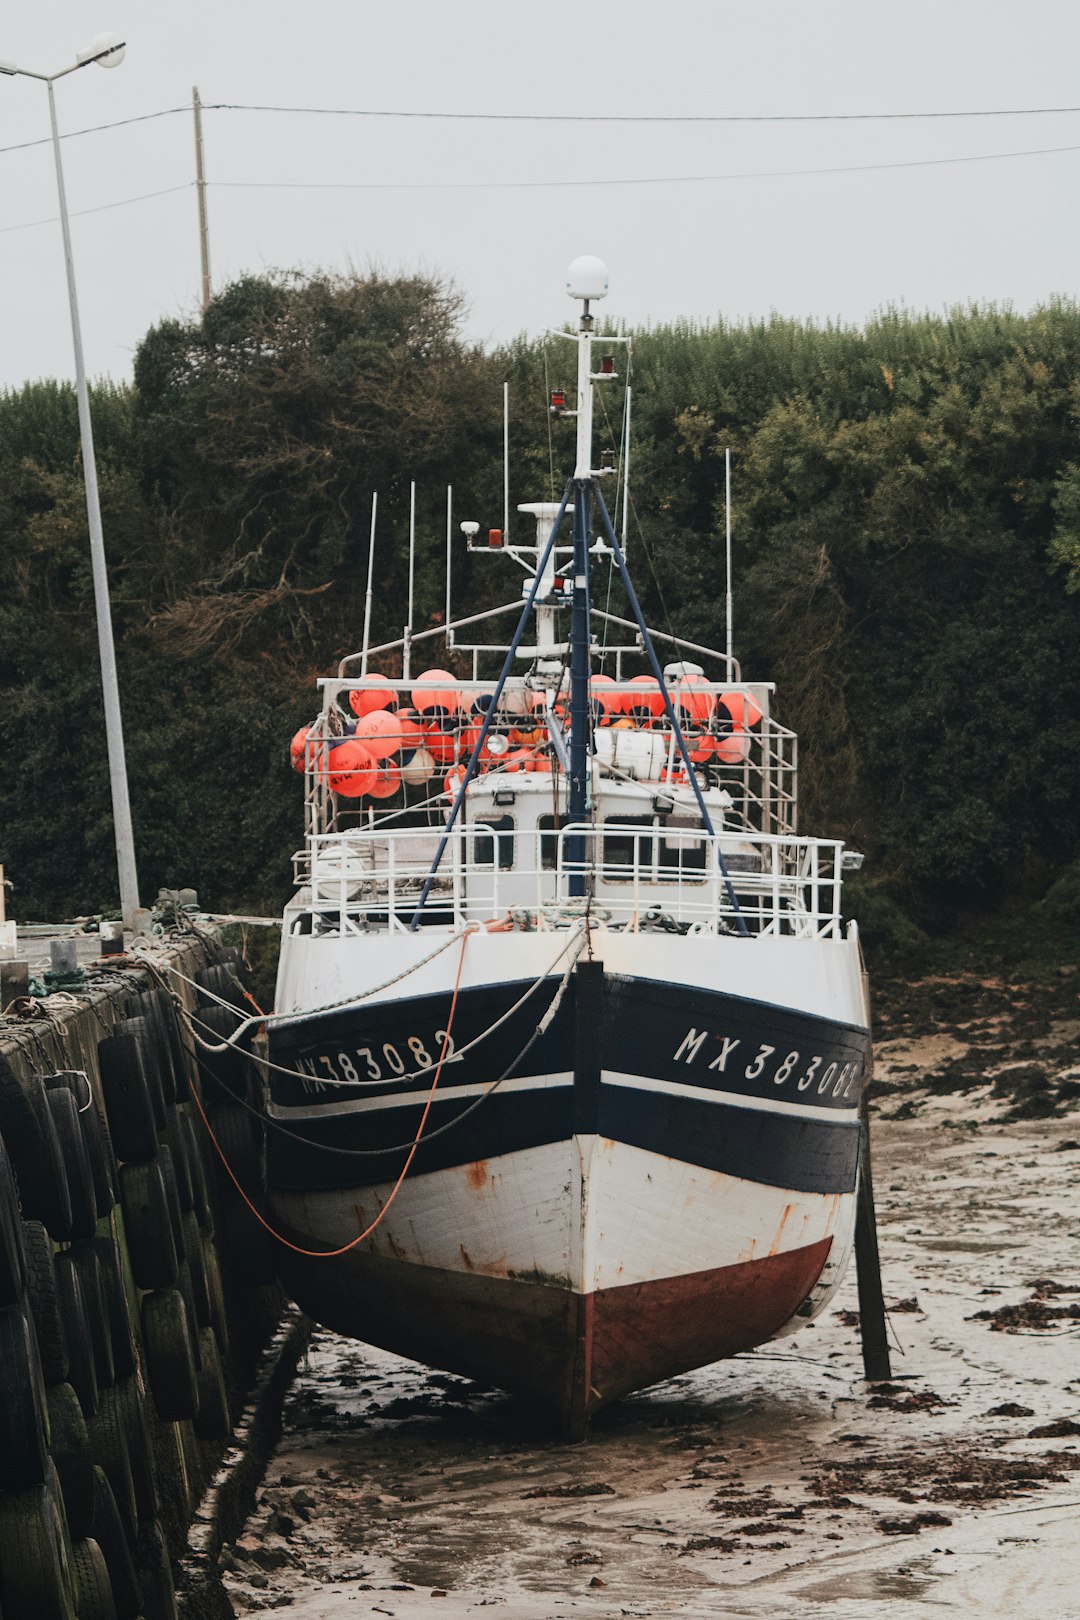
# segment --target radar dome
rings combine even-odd
[[[570,297],[585,300],[597,300],[606,296],[608,289],[608,271],[603,261],[596,256],[584,255],[575,259],[570,265],[566,273],[566,291]]]

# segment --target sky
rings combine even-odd
[[[117,30],[128,43],[126,62],[111,72],[90,65],[55,85],[60,132],[188,107],[196,84],[203,101],[213,284],[271,268],[441,272],[466,294],[468,334],[490,345],[565,320],[564,266],[580,252],[604,257],[612,285],[605,312],[631,323],[786,315],[861,322],[887,304],[935,310],[979,300],[1026,309],[1056,294],[1075,296],[1080,272],[1080,113],[838,122],[547,122],[280,114],[221,110],[214,103],[383,111],[659,118],[934,112],[1080,106],[1080,5],[1066,0],[774,0],[381,0],[307,0],[303,7],[272,0],[53,0],[0,13],[0,58],[52,74],[102,30]],[[198,313],[199,267],[192,115],[182,111],[63,141],[85,350],[90,374],[127,379],[138,340],[154,322]],[[0,76],[0,150],[0,170],[0,388],[72,372],[71,340],[44,84]],[[1071,147],[1075,150],[983,161],[988,155]]]

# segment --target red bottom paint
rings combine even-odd
[[[282,1280],[300,1306],[316,1320],[337,1331],[423,1363],[491,1383],[548,1410],[567,1438],[581,1437],[591,1416],[603,1405],[629,1392],[762,1344],[787,1322],[814,1287],[828,1258],[831,1238],[790,1252],[687,1275],[578,1294],[561,1278],[494,1277],[429,1268],[353,1251],[335,1259],[310,1260],[279,1250]]]

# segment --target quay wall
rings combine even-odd
[[[221,1168],[207,1125],[252,1188],[260,1181],[258,1138],[249,1125],[259,1083],[249,1043],[214,1054],[195,1038],[218,1044],[252,1011],[243,966],[207,926],[169,933],[128,955],[99,957],[89,935],[81,941],[77,969],[45,976],[44,994],[15,999],[0,1011],[0,1620],[172,1620],[177,1613],[176,1581],[190,1523],[223,1457],[261,1352],[273,1334],[285,1306],[263,1234]]]

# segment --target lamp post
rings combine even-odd
[[[47,85],[75,360],[76,388],[92,568],[122,917],[126,929],[136,929],[139,900],[121,715],[90,410],[54,94],[54,81],[93,63],[110,68],[120,65],[125,55],[125,44],[116,34],[100,34],[72,65],[51,75],[32,72],[0,59],[0,74],[34,78]]]

